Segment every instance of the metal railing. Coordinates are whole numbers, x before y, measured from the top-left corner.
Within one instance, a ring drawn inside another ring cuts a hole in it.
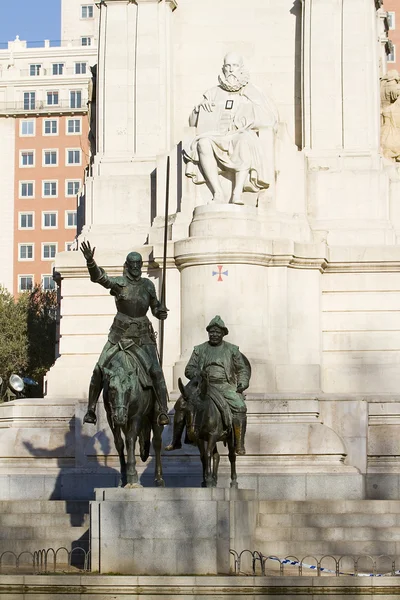
[[[19,113],[31,113],[35,112],[52,113],[56,113],[61,111],[78,112],[87,112],[88,109],[87,104],[87,100],[83,99],[80,106],[71,106],[71,103],[67,100],[63,101],[61,100],[58,104],[48,105],[42,101],[38,101],[26,103],[24,101],[10,102],[0,102],[0,113],[10,113],[14,112]]]
[[[61,547],[55,550],[51,548],[34,551],[24,551],[18,554],[12,551],[4,551],[0,556],[0,574],[20,573],[29,574],[44,574],[74,572],[90,572],[90,550],[86,550],[81,547],[75,547],[69,550],[65,547]]]
[[[14,45],[18,45],[18,52],[25,49],[34,49],[64,47],[78,47],[84,49],[91,49],[97,47],[97,40],[93,37],[91,35],[82,37],[91,37],[91,45],[82,45],[82,38],[70,40],[39,40],[35,41],[15,40],[4,42],[0,42],[0,50],[16,49]]]
[[[388,555],[371,556],[367,555],[343,555],[339,557],[331,555],[325,555],[319,558],[309,555],[300,559],[294,556],[288,556],[282,559],[273,555],[267,556],[260,552],[246,549],[239,553],[231,549],[230,554],[233,561],[233,570],[235,575],[269,576],[273,575],[286,576],[318,576],[327,575],[336,576],[371,577],[400,576],[400,570],[396,570],[396,559]]]
[[[52,65],[48,67],[41,67],[39,73],[31,73],[30,68],[20,70],[19,73],[21,77],[25,77],[34,80],[40,79],[44,77],[58,78],[67,77],[81,77],[85,79],[89,79],[91,75],[89,65],[87,65],[86,73],[76,73],[75,68],[71,67],[63,68],[62,73],[53,73]],[[83,60],[79,62],[87,62]],[[7,73],[3,74],[7,76]]]

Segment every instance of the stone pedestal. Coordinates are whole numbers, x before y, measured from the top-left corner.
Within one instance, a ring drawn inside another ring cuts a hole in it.
[[[320,388],[320,343],[319,320],[320,270],[326,256],[326,244],[298,244],[290,240],[295,227],[301,228],[301,219],[285,228],[285,223],[260,208],[227,204],[212,204],[195,208],[189,231],[189,238],[175,242],[175,262],[181,273],[181,356],[175,367],[174,384],[181,376],[194,346],[204,340],[206,326],[215,314],[221,314],[231,334],[226,340],[238,344],[252,365],[251,392],[280,391],[292,391],[294,385],[303,392],[318,392]]]
[[[116,572],[124,574],[181,575],[195,574],[200,575],[229,574],[230,570],[230,548],[251,548],[256,524],[257,504],[254,490],[206,489],[154,489],[137,488],[133,489],[96,489],[96,500],[90,503],[92,569],[101,573]]]

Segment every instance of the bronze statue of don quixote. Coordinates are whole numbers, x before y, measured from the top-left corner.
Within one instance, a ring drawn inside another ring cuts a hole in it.
[[[141,461],[148,460],[152,440],[155,454],[155,485],[164,487],[161,459],[162,428],[169,423],[167,400],[168,395],[157,349],[155,332],[147,315],[149,309],[156,318],[165,321],[168,312],[163,297],[159,302],[153,282],[142,276],[143,257],[135,251],[127,255],[121,277],[110,277],[94,260],[95,249],[87,242],[82,242],[81,250],[85,258],[91,281],[102,285],[114,296],[117,310],[107,341],[96,364],[90,381],[87,411],[83,423],[96,423],[96,405],[102,390],[107,418],[119,457],[121,471],[120,486],[125,487],[136,487],[140,484],[136,468],[135,449],[138,440]],[[189,382],[185,385],[179,380],[181,395],[176,403],[172,442],[164,450],[171,451],[181,448],[181,439],[185,426],[189,442],[198,445],[203,468],[202,487],[217,487],[219,457],[216,443],[222,440],[228,447],[231,470],[231,487],[237,488],[236,455],[245,455],[246,409],[243,393],[248,387],[251,373],[250,363],[236,346],[223,340],[229,331],[218,314],[207,326],[209,340],[195,347],[185,370]]]

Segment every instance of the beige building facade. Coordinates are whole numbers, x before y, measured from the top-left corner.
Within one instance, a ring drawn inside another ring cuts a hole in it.
[[[57,252],[72,248],[76,236],[78,193],[82,186],[85,169],[89,161],[88,126],[88,86],[91,75],[90,67],[96,62],[96,22],[93,2],[83,5],[79,3],[67,10],[63,4],[63,39],[56,42],[46,40],[40,45],[17,39],[8,43],[8,48],[0,50],[0,84],[1,178],[0,206],[2,217],[0,283],[14,294],[27,289],[40,282],[46,290],[55,286],[52,277],[54,259]]]

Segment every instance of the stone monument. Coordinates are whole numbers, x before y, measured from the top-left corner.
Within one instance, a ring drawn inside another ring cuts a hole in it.
[[[253,376],[247,394],[248,416],[246,454],[237,462],[241,485],[257,490],[258,498],[303,500],[324,498],[399,498],[399,481],[400,346],[397,309],[400,301],[400,176],[396,162],[381,151],[380,97],[379,78],[385,76],[380,12],[374,0],[282,0],[278,2],[227,0],[135,0],[108,0],[98,5],[100,21],[96,92],[96,153],[85,181],[85,225],[80,238],[98,246],[97,259],[111,277],[120,276],[125,256],[132,251],[142,254],[144,271],[159,293],[165,220],[167,224],[167,306],[164,371],[172,407],[193,347],[202,342],[205,328],[214,314],[222,314],[230,335],[250,361]],[[30,476],[30,493],[38,497],[93,497],[93,488],[114,485],[117,456],[112,452],[102,411],[94,432],[79,428],[85,413],[88,379],[104,344],[114,312],[114,299],[87,279],[85,262],[79,252],[58,253],[55,265],[61,276],[60,356],[48,375],[48,396],[42,400],[17,401],[1,408],[0,465],[0,492],[6,499],[24,496],[26,461],[34,461]],[[195,450],[186,446],[169,456],[163,472],[167,486],[198,485]],[[224,78],[238,75],[239,89],[209,88],[224,61]],[[243,168],[226,161],[226,141],[231,136],[227,149],[244,151]],[[228,459],[221,457],[220,485],[229,479]],[[206,184],[196,186],[185,174],[186,166],[197,179],[202,172]],[[170,213],[165,215],[166,180],[169,179]],[[197,119],[187,126],[187,117],[198,104]],[[213,119],[209,132],[203,130],[203,117]],[[241,58],[251,74],[251,85],[247,80]],[[395,101],[385,109],[397,110]],[[167,178],[167,157],[172,168]],[[147,464],[141,476],[146,481]]]

